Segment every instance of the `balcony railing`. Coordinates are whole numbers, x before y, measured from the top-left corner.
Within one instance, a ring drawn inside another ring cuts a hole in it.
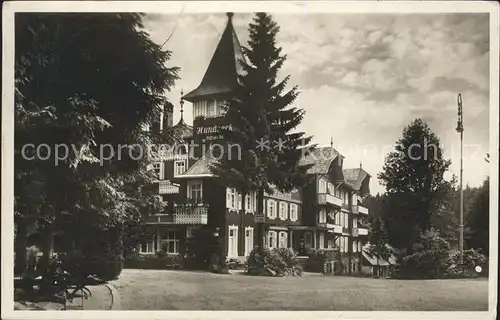
[[[159,181],[159,194],[178,194],[179,192],[179,186],[170,182],[169,180],[162,180],[164,181]]]
[[[148,217],[146,223],[149,224],[173,224],[174,220],[174,218],[173,214],[169,213],[171,214],[153,214]]]
[[[332,205],[339,207],[342,207],[343,201],[340,199],[330,194],[324,193],[320,194],[318,194],[318,203],[321,205],[327,204]]]
[[[360,205],[353,205],[352,208],[352,213],[357,214],[363,214],[368,215],[369,211],[368,208],[364,207]]]
[[[342,233],[343,226],[342,228],[342,226],[329,223],[319,223],[318,226],[326,229],[331,230],[335,233]]]
[[[208,221],[208,205],[201,202],[195,202],[189,201],[192,203],[178,204],[174,205],[174,218],[173,220],[174,224],[201,224],[206,225]]]
[[[369,213],[369,212],[368,208],[364,207],[365,206],[358,205],[358,211],[360,214],[364,214],[368,215]]]
[[[358,228],[358,235],[368,235],[368,229],[364,228]]]

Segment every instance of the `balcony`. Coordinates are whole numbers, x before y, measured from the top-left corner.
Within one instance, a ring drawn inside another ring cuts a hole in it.
[[[154,214],[147,217],[146,224],[173,224],[173,214]]]
[[[176,204],[174,207],[173,222],[174,224],[191,225],[199,224],[206,225],[208,221],[208,205],[201,203],[193,203],[191,204]]]
[[[364,228],[358,228],[358,235],[368,235],[368,229]]]
[[[330,194],[324,193],[320,194],[318,194],[318,204],[323,205],[333,205],[338,207],[342,207],[343,201],[340,199]]]
[[[179,192],[179,185],[171,183],[169,180],[161,180],[163,181],[159,181],[159,194],[178,194]]]
[[[360,205],[353,205],[352,208],[352,213],[357,214],[363,214],[368,215],[369,211],[368,208],[364,207]]]
[[[368,208],[364,207],[365,206],[358,205],[358,211],[361,215],[362,214],[368,215],[369,213],[369,212]]]

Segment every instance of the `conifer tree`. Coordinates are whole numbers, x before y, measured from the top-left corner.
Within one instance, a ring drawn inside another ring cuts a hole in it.
[[[281,191],[289,191],[306,183],[308,166],[301,166],[299,162],[312,138],[301,132],[294,131],[301,122],[305,111],[292,105],[299,94],[296,86],[286,92],[286,88],[290,77],[286,76],[282,81],[278,80],[279,72],[286,60],[286,55],[281,54],[282,49],[276,45],[276,37],[280,28],[268,13],[257,13],[249,27],[250,40],[247,47],[242,47],[246,60],[239,61],[244,72],[239,77],[239,84],[234,97],[229,103],[226,119],[233,124],[233,131],[224,131],[225,140],[234,147],[228,147],[227,154],[212,170],[216,175],[224,178],[226,184],[237,188],[242,194],[242,211],[245,207],[245,196],[249,190],[257,190],[257,213],[263,213],[263,204],[264,192],[272,193],[274,187]],[[260,246],[262,245],[262,229],[258,228],[257,238]],[[234,145],[240,146],[239,151]]]

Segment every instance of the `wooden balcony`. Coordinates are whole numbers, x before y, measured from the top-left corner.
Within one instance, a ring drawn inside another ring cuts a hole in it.
[[[358,235],[368,235],[369,230],[365,228],[358,228]]]
[[[363,214],[368,215],[369,213],[369,212],[368,208],[364,207],[360,205],[353,205],[352,208],[352,213],[357,214]]]
[[[169,180],[163,180],[158,182],[159,188],[159,194],[178,194],[179,192],[179,185],[171,183],[171,181]]]
[[[358,205],[358,210],[360,214],[363,214],[368,215],[369,213],[369,212],[368,208],[364,207],[365,206]]]
[[[147,217],[146,224],[172,224],[174,223],[174,219],[173,214],[153,214]]]
[[[318,204],[323,205],[331,205],[339,207],[342,207],[343,201],[340,199],[330,194],[324,193],[320,194],[318,194]]]
[[[208,221],[208,205],[201,203],[193,203],[191,204],[178,204],[174,206],[174,210],[173,219],[174,224],[181,224],[194,225],[199,224],[206,225]]]

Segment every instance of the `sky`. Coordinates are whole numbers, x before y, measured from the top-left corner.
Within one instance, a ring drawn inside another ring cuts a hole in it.
[[[479,186],[489,173],[489,166],[484,159],[489,147],[489,14],[477,13],[443,14],[272,14],[273,18],[281,28],[276,41],[287,57],[280,76],[290,75],[290,85],[298,85],[300,94],[295,104],[305,110],[305,117],[299,129],[314,137],[312,142],[322,145],[329,145],[332,139],[335,148],[345,156],[344,168],[361,166],[372,175],[370,186],[372,194],[385,192],[376,176],[382,169],[385,156],[394,148],[394,144],[401,136],[403,128],[417,118],[423,119],[440,139],[445,155],[452,163],[446,178],[459,175],[460,143],[459,135],[455,130],[457,123],[457,95],[461,92],[464,111],[464,182],[472,186]],[[153,40],[173,53],[168,65],[181,67],[180,78],[167,96],[175,105],[174,123],[180,119],[179,102],[182,90],[186,93],[196,88],[200,83],[227,22],[227,14],[148,14],[144,20],[145,28]],[[248,25],[252,20],[253,14],[235,13],[233,23],[241,44],[245,47],[248,39]],[[184,106],[184,120],[192,124],[192,105],[187,101]]]

